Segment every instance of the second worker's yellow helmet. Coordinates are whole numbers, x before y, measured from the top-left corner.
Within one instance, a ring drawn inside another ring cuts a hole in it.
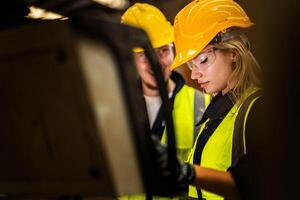
[[[183,8],[175,17],[174,26],[174,41],[176,52],[176,56],[171,66],[171,69],[175,69],[193,58],[199,54],[214,38],[219,32],[226,32],[227,29],[235,27],[240,28],[246,28],[252,26],[253,24],[245,12],[237,3],[232,0],[194,0]]]
[[[143,29],[147,34],[151,42],[152,48],[157,48],[168,44],[174,42],[173,31],[173,27],[160,10],[154,6],[146,3],[135,3],[134,5],[128,8],[121,18],[121,23],[122,23]],[[135,48],[134,50],[136,53],[144,50],[140,48]]]

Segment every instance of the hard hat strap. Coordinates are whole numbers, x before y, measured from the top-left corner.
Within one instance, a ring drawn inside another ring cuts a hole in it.
[[[227,29],[223,31],[218,33],[212,40],[210,43],[213,44],[223,42],[230,40],[234,38],[241,37],[239,36],[244,35],[245,31],[244,29],[238,29],[230,28],[232,29]]]
[[[247,29],[240,29],[233,28],[220,32],[213,38],[209,44],[215,44],[228,41],[239,37],[244,41],[246,45],[248,50],[250,49],[250,44],[245,33],[246,33]]]

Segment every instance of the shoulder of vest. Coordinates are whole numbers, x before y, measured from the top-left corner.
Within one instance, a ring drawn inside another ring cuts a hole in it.
[[[245,129],[247,118],[250,110],[253,104],[261,95],[262,91],[258,89],[259,90],[255,89],[249,93],[243,102],[240,106],[237,114],[234,126],[233,140],[232,165],[235,165],[238,161],[240,157],[246,153]]]
[[[186,85],[184,85],[178,92],[175,97],[175,99],[180,96],[182,97],[187,95],[191,97],[193,97],[195,94],[196,89],[195,91],[195,89]]]
[[[188,90],[189,91],[196,91],[196,89],[185,84],[184,84],[180,91]]]

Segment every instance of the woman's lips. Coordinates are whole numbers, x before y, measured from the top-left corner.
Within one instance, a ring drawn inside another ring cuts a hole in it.
[[[208,81],[204,82],[199,82],[201,88],[203,88],[210,82]]]

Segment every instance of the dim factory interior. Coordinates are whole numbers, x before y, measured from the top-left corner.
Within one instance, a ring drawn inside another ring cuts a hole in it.
[[[299,50],[300,2],[293,0],[277,1],[269,0],[73,0],[1,0],[0,9],[0,200],[30,199],[45,200],[99,200],[202,199],[208,200],[223,199],[298,199],[299,181],[298,157],[300,137],[297,126],[300,120],[298,75],[300,71]],[[226,99],[237,98],[229,105],[223,105],[226,88],[217,90],[213,80],[230,81],[223,69],[218,71],[210,79],[202,80],[200,72],[211,69],[231,55],[234,70],[237,51],[227,51],[224,44],[237,38],[242,38],[247,34],[246,54],[258,61],[263,73],[262,88],[250,92],[246,90],[240,98],[233,88],[228,91],[237,95],[227,95]],[[156,43],[157,35],[167,34],[169,26],[173,38],[164,43]],[[235,117],[219,116],[221,122],[213,122],[213,117],[223,112],[229,113],[236,108]],[[243,147],[243,153],[235,161],[235,143],[237,139]],[[149,64],[149,68],[144,73],[138,66],[139,61]],[[221,142],[226,136],[215,137],[223,132],[230,135],[230,142]],[[169,52],[172,56],[166,68],[163,58]],[[215,28],[222,23],[219,19],[227,15],[231,16],[225,20],[223,28]],[[190,144],[187,153],[178,147]],[[216,176],[205,170],[221,170]],[[244,15],[243,22],[236,23],[239,15]],[[191,43],[191,32],[199,38]],[[242,140],[238,137],[235,129],[241,130]],[[148,98],[154,91],[158,98]],[[160,102],[153,107],[150,100]],[[237,128],[239,119],[243,126]],[[200,160],[195,159],[200,150]],[[148,84],[143,78],[152,80]],[[225,152],[230,148],[229,156]],[[252,132],[252,136],[244,135]]]

